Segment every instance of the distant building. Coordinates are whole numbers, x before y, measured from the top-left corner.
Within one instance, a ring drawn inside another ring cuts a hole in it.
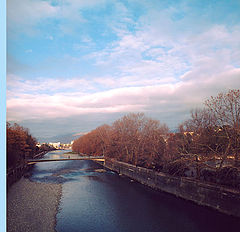
[[[62,149],[71,149],[71,144],[61,144],[60,147]]]
[[[36,144],[37,147],[41,147],[41,144],[39,143]]]
[[[60,142],[55,143],[51,143],[50,141],[49,145],[55,147],[53,148],[59,149],[60,147]]]

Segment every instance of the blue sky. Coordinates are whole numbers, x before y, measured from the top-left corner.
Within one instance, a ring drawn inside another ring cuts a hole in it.
[[[124,114],[131,112],[143,112],[147,115],[167,124],[171,129],[176,128],[180,122],[188,118],[191,108],[202,107],[202,102],[212,95],[234,88],[240,88],[240,2],[228,0],[185,1],[123,0],[64,0],[58,1],[42,0],[8,0],[8,7],[7,12],[8,18],[7,62],[8,66],[7,75],[7,117],[9,121],[16,122],[29,128],[35,137],[49,137],[60,134],[71,133],[77,133],[89,131],[102,124],[112,122]]]

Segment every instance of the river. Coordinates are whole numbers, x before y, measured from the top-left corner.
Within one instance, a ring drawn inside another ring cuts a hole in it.
[[[208,208],[199,206],[191,202],[180,199],[169,194],[153,190],[129,179],[121,176],[109,170],[103,170],[103,167],[93,161],[82,160],[76,161],[58,161],[35,164],[31,178],[32,181],[62,183],[62,195],[57,216],[56,230],[59,232],[157,232],[174,232],[179,231],[188,232],[198,232],[202,231],[206,232],[225,231],[239,231],[240,225],[240,220],[236,218],[224,215]],[[46,154],[44,158],[64,158],[68,157],[67,151],[54,151]]]

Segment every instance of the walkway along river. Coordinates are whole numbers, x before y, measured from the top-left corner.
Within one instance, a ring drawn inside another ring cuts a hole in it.
[[[213,232],[226,231],[238,231],[240,227],[240,222],[239,218],[230,217],[212,210],[175,197],[171,195],[153,190],[133,181],[128,178],[120,176],[112,171],[104,170],[102,166],[93,161],[81,160],[77,161],[49,162],[35,164],[32,172],[31,181],[49,183],[62,183],[62,194],[57,215],[56,230],[59,232],[133,232],[174,232],[178,231],[191,232],[209,231]],[[46,154],[44,158],[53,158],[66,157],[65,151],[54,151]]]

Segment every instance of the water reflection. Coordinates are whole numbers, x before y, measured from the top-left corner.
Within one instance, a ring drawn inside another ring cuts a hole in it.
[[[77,161],[69,161],[42,163],[36,164],[33,171],[32,180],[37,181],[52,182],[63,183],[63,192],[59,211],[57,217],[57,224],[56,228],[58,232],[77,232],[81,231],[86,232],[97,232],[101,231],[108,232],[128,232],[132,231],[145,232],[169,232],[182,231],[186,232],[215,231],[238,231],[240,224],[239,220],[216,212],[207,208],[201,207],[168,194],[155,191],[131,180],[127,178],[121,177],[109,170],[105,172],[99,170],[103,169],[100,165],[92,161],[79,160]],[[47,154],[48,158],[57,155],[63,158],[64,154],[56,151]]]

